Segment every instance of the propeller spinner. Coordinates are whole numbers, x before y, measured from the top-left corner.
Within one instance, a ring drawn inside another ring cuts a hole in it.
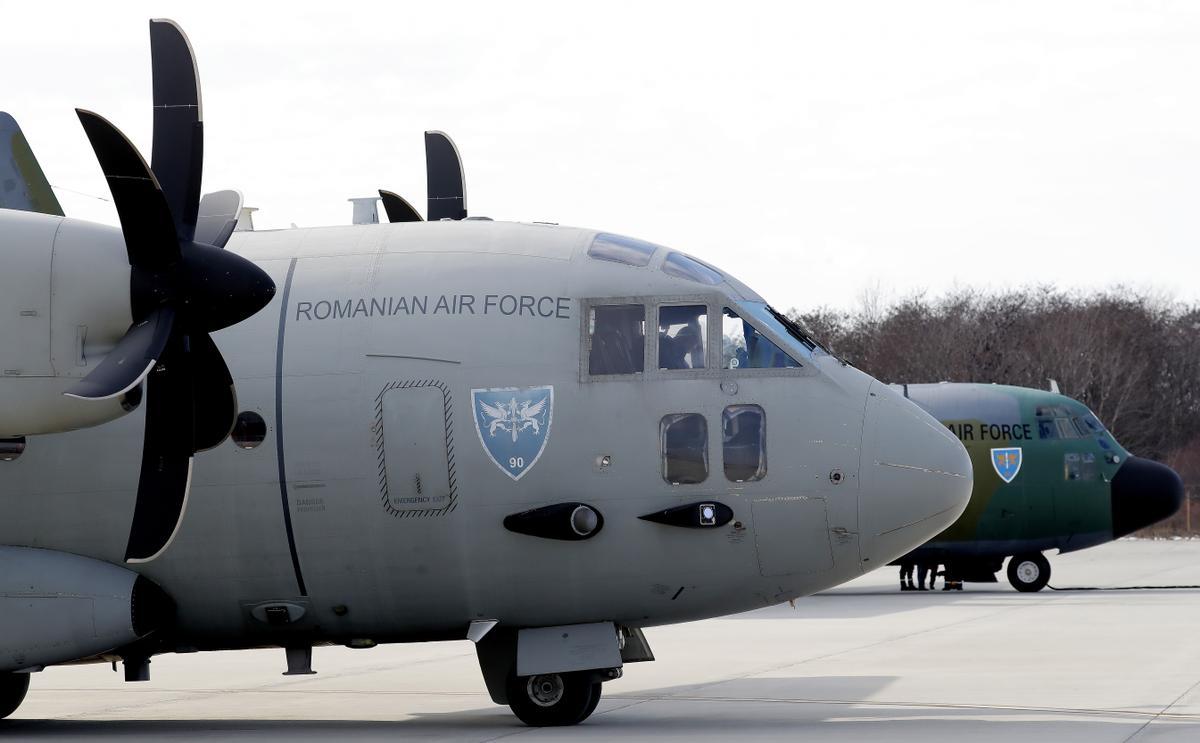
[[[276,291],[270,276],[246,259],[215,246],[195,241],[203,157],[203,128],[198,77],[190,45],[182,30],[173,21],[158,19],[150,21],[153,73],[154,121],[152,168],[132,144],[112,123],[89,111],[76,110],[113,194],[131,268],[131,304],[134,323],[117,345],[93,371],[64,394],[95,401],[121,395],[147,381],[144,447],[135,511],[125,557],[127,562],[151,561],[169,545],[182,518],[190,488],[193,454],[219,445],[231,432],[237,413],[236,394],[229,369],[209,333],[246,320],[268,304]],[[217,229],[221,246],[228,235]]]

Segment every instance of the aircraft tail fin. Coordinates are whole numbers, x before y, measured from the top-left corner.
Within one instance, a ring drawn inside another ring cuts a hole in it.
[[[7,113],[0,111],[0,208],[37,212],[59,216],[66,216],[19,126],[13,117]]]

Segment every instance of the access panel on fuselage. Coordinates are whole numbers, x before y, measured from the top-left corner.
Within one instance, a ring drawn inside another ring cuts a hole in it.
[[[438,380],[419,380],[395,383],[381,392],[378,407],[380,417],[376,426],[378,451],[382,466],[380,470],[380,493],[384,508],[394,516],[437,516],[452,510],[456,504],[451,479],[447,451],[450,417],[449,402],[446,385]]]
[[[761,575],[766,577],[800,573],[813,573],[822,572],[833,567],[834,561],[830,541],[826,499],[817,497],[792,496],[756,499],[752,503],[757,552]]]

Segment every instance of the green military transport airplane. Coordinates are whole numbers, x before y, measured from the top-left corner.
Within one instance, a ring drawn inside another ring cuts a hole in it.
[[[1182,479],[1168,466],[1130,455],[1084,404],[1055,392],[1020,387],[985,384],[942,383],[893,386],[939,420],[961,440],[969,452],[974,470],[974,486],[968,508],[951,526],[899,562],[945,565],[948,579],[994,583],[1005,558],[1011,557],[1006,574],[1017,591],[1039,591],[1047,585],[1051,571],[1043,550],[1076,551],[1122,537],[1173,515],[1183,503]]]

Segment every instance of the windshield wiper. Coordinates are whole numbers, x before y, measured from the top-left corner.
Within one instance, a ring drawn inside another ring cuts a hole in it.
[[[784,315],[768,305],[767,310],[776,320],[782,324],[791,336],[802,343],[810,350],[814,350],[819,348],[826,353],[832,355],[832,353],[822,344],[809,335],[802,327]]]

